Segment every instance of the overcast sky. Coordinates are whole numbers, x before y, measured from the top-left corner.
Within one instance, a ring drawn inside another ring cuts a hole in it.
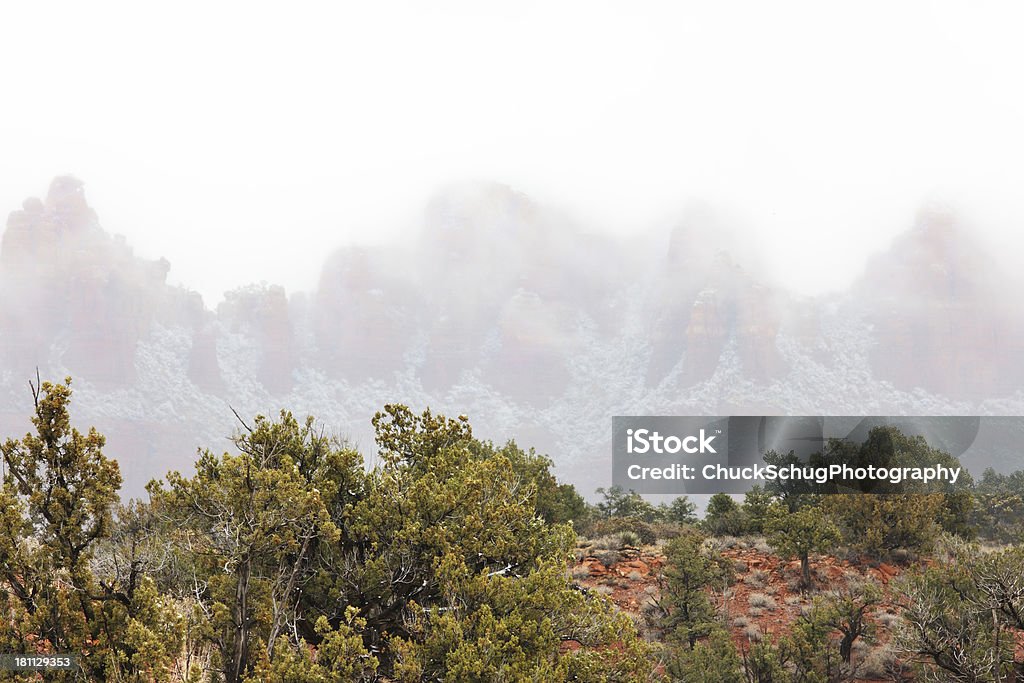
[[[218,3],[5,3],[0,11],[0,207],[6,213],[65,172],[79,176],[107,231],[125,234],[141,255],[170,259],[172,281],[187,284],[214,304],[225,289],[262,279],[302,290],[313,287],[326,251],[349,242],[382,242],[413,230],[425,201],[448,183],[482,179],[504,182],[599,229],[628,233],[666,227],[688,202],[699,198],[723,209],[759,242],[779,281],[808,295],[842,287],[857,274],[867,256],[910,225],[920,203],[934,198],[957,204],[1004,259],[1015,259],[1024,219],[1024,42],[1019,39],[1024,13],[1016,2],[598,2]]]

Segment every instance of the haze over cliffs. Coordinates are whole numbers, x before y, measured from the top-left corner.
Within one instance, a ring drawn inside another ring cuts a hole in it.
[[[386,401],[469,415],[478,434],[501,441],[509,437],[552,455],[560,476],[587,492],[608,483],[610,416],[624,414],[1021,414],[1024,403],[1024,312],[1010,282],[997,272],[953,212],[926,208],[886,252],[877,254],[847,293],[811,300],[778,289],[758,276],[758,264],[736,257],[713,210],[686,210],[670,233],[632,241],[590,232],[571,218],[500,185],[466,185],[437,195],[410,240],[388,247],[348,246],[327,256],[315,291],[294,293],[266,283],[237,288],[212,310],[193,292],[166,284],[170,263],[139,258],[125,242],[103,230],[77,179],[57,178],[43,199],[30,198],[9,217],[0,250],[0,434],[11,436],[26,432],[31,399],[26,384],[38,368],[45,379],[73,375],[78,423],[95,425],[108,436],[108,452],[122,463],[128,495],[138,495],[148,478],[190,466],[198,446],[222,450],[235,426],[231,407],[242,415],[286,409],[315,415],[331,429],[369,449],[369,419]],[[318,267],[319,254],[311,249],[311,267]]]

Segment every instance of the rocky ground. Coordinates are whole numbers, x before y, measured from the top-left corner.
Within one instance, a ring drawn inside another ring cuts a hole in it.
[[[901,668],[900,659],[891,642],[894,629],[899,620],[898,596],[889,590],[890,583],[906,569],[890,564],[859,565],[833,556],[818,556],[811,559],[818,591],[803,594],[799,589],[800,562],[781,559],[761,540],[720,539],[722,554],[734,564],[735,582],[729,589],[712,597],[726,619],[738,649],[742,652],[752,644],[765,638],[773,640],[787,631],[821,591],[840,589],[852,582],[869,579],[883,587],[883,599],[869,614],[875,626],[875,635],[871,642],[860,640],[854,645],[854,662],[860,661],[858,681],[893,681],[892,672]],[[666,561],[658,546],[629,547],[618,550],[604,550],[589,541],[581,541],[572,575],[581,586],[610,598],[619,608],[633,616],[642,629],[648,628],[648,618],[661,592],[659,577]]]

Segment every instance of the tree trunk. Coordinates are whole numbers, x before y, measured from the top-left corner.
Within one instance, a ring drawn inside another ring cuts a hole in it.
[[[249,618],[247,604],[248,585],[251,572],[251,560],[245,559],[239,568],[238,583],[236,588],[235,611],[234,617],[235,623],[235,637],[230,665],[226,674],[226,683],[240,683],[248,657],[248,642]]]
[[[802,586],[805,590],[810,589],[812,584],[809,559],[808,553],[802,553],[800,557],[802,577]]]
[[[267,646],[267,658],[272,658],[276,640],[280,634],[286,619],[292,595],[295,589],[297,578],[305,562],[305,557],[309,547],[311,537],[307,536],[304,540],[297,557],[294,562],[286,585],[283,590],[273,616],[272,626],[269,634]]]
[[[856,637],[851,634],[845,634],[840,642],[840,654],[843,662],[849,664],[852,657],[852,647]]]

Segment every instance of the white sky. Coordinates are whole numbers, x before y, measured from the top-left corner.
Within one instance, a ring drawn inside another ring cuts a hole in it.
[[[1024,218],[1024,43],[1019,37],[1024,11],[1016,2],[599,2],[218,3],[4,3],[0,9],[0,211],[15,210],[28,195],[43,195],[52,176],[69,172],[81,177],[107,231],[125,234],[141,255],[170,259],[172,281],[189,285],[214,304],[224,290],[259,279],[284,284],[289,290],[313,288],[326,252],[347,242],[383,242],[414,228],[425,200],[447,183],[479,179],[503,181],[600,229],[627,232],[664,228],[691,199],[709,200],[742,221],[784,284],[811,295],[846,285],[859,271],[867,255],[885,246],[928,197],[951,200],[964,209],[1012,266]]]

